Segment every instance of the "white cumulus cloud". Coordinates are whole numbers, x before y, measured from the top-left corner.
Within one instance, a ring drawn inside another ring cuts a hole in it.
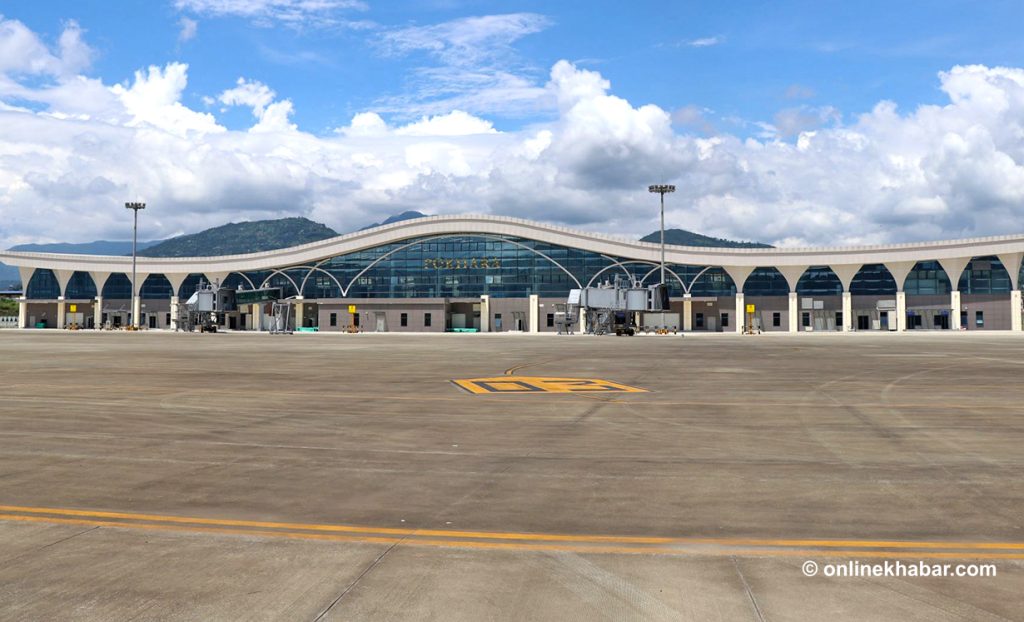
[[[244,78],[240,77],[233,88],[223,91],[217,98],[221,103],[231,106],[247,106],[252,108],[254,115],[258,117],[263,114],[265,108],[275,100],[276,93],[266,85],[258,81],[248,81]]]
[[[223,91],[218,97],[218,101],[228,106],[246,106],[251,108],[257,122],[250,130],[254,132],[270,132],[293,131],[298,127],[289,121],[294,111],[291,100],[275,101],[276,93],[266,85],[258,81],[248,81],[244,78],[239,78],[234,88]]]
[[[371,108],[327,136],[296,128],[292,102],[258,81],[243,79],[218,95],[221,104],[249,107],[255,120],[247,130],[227,130],[213,114],[186,106],[189,66],[176,62],[142,68],[126,81],[114,85],[71,71],[89,57],[69,50],[88,49],[75,26],[66,40],[48,44],[17,21],[0,22],[0,243],[122,238],[130,234],[121,203],[137,197],[150,202],[142,224],[146,238],[196,230],[234,220],[304,215],[345,231],[411,208],[431,213],[490,213],[524,217],[625,235],[646,233],[657,228],[657,201],[645,191],[648,183],[674,183],[679,190],[667,199],[667,224],[720,236],[792,245],[874,243],[1024,232],[1024,68],[956,65],[936,77],[946,101],[903,111],[885,101],[859,114],[801,106],[795,116],[782,110],[760,137],[741,137],[707,128],[701,137],[678,125],[701,116],[671,111],[622,99],[604,76],[561,60],[550,69],[547,81],[536,86],[552,107],[554,118],[514,131],[497,131],[492,121],[467,108],[454,107],[410,118]]]

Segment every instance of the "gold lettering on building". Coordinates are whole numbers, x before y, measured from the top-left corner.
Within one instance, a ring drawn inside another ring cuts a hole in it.
[[[500,259],[492,257],[455,258],[438,257],[424,259],[423,269],[444,270],[489,269],[500,269],[501,265]]]

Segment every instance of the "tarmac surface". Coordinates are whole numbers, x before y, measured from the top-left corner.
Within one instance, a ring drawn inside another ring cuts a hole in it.
[[[0,620],[1024,620],[1024,389],[1024,336],[1006,333],[835,334],[606,337],[537,335],[314,335],[122,333],[0,331]],[[996,577],[827,577],[827,564],[993,564]],[[525,389],[533,377],[596,379],[647,391],[581,391],[554,380],[567,394]],[[489,377],[478,394],[451,381]],[[804,576],[806,561],[819,564],[817,576]]]

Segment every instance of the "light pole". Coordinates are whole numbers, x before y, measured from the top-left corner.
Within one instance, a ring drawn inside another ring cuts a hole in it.
[[[125,202],[125,208],[133,210],[134,216],[132,253],[132,277],[131,281],[132,297],[132,326],[137,329],[140,327],[140,307],[136,302],[136,288],[141,295],[141,287],[138,287],[136,283],[137,274],[136,270],[137,256],[137,242],[138,212],[146,207],[145,202]]]
[[[649,185],[649,193],[660,193],[661,213],[660,238],[661,250],[661,261],[660,266],[661,280],[661,284],[665,285],[665,231],[664,208],[664,197],[666,193],[673,193],[676,189],[674,185],[667,184]]]

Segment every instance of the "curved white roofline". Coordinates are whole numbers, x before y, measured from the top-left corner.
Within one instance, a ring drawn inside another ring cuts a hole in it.
[[[222,273],[267,270],[314,263],[332,257],[418,237],[474,233],[518,237],[630,259],[659,262],[660,245],[515,218],[486,215],[441,215],[397,222],[324,240],[277,250],[229,256],[177,258],[138,257],[138,273],[150,274]],[[1024,253],[1024,234],[944,241],[866,246],[770,249],[666,246],[666,262],[675,264],[745,268],[830,265],[853,265],[941,260]],[[17,267],[104,273],[131,272],[131,257],[6,251],[0,251],[0,262]]]

